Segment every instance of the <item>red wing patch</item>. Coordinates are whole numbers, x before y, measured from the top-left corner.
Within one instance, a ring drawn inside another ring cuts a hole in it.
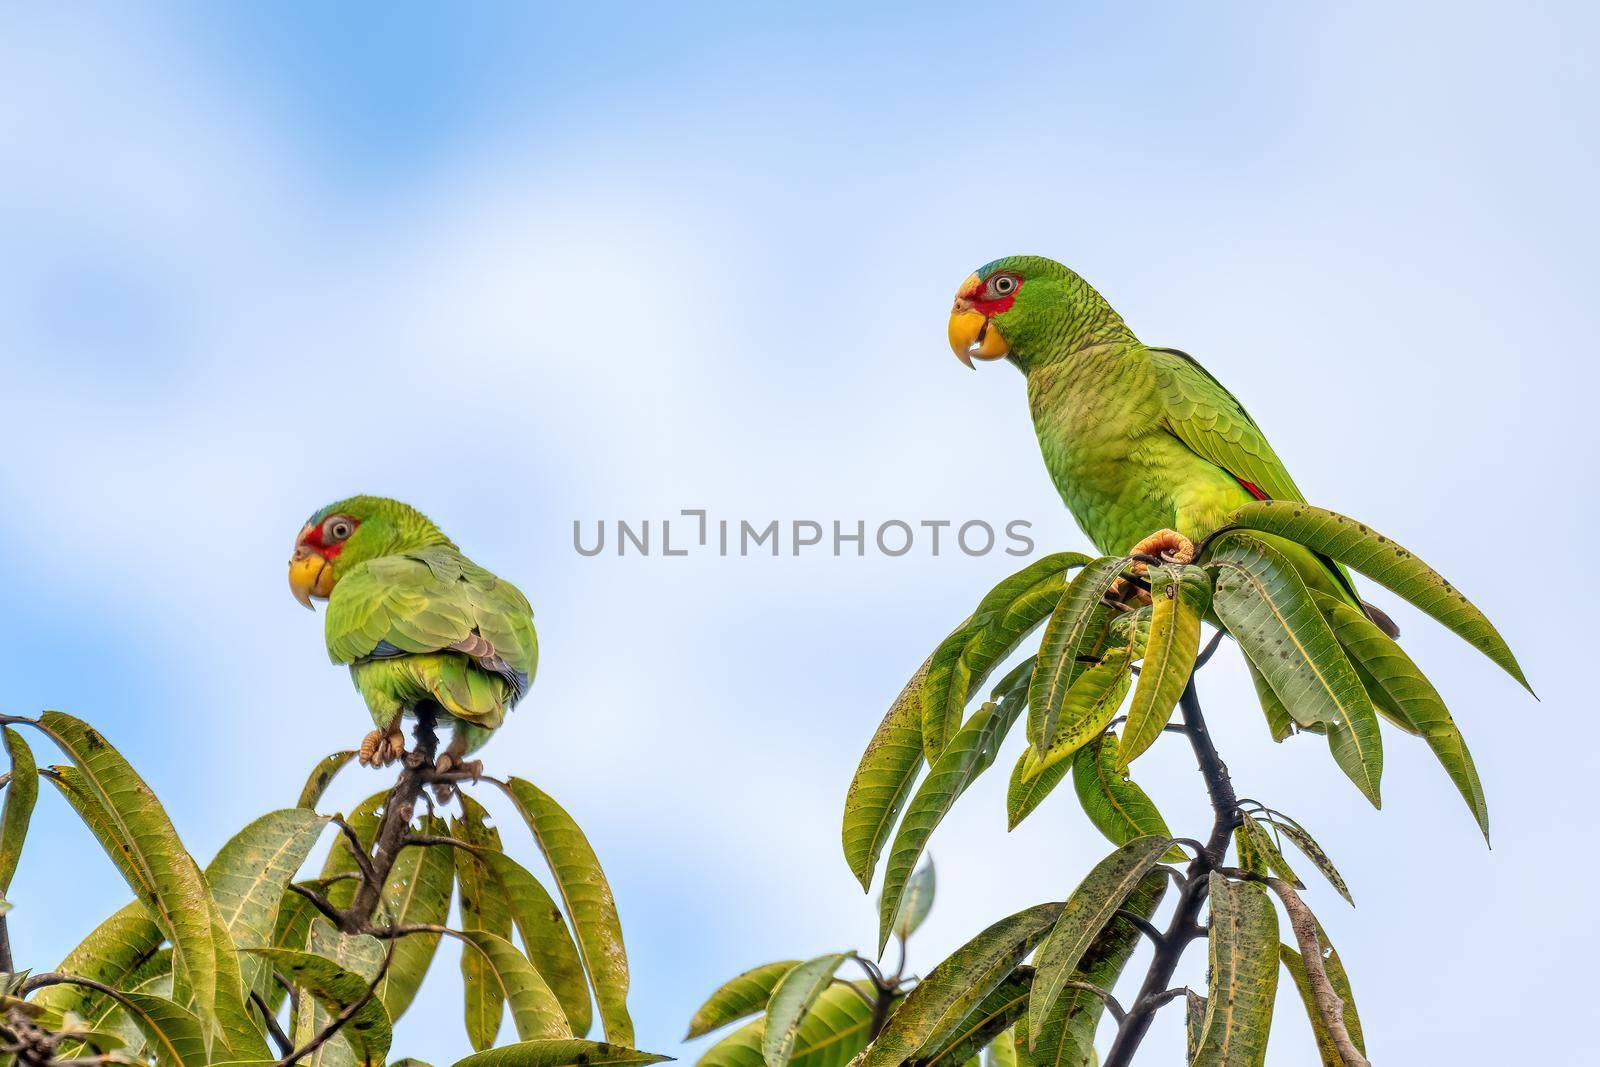
[[[1253,483],[1235,476],[1240,485],[1257,500],[1266,500],[1270,499],[1269,495]]]

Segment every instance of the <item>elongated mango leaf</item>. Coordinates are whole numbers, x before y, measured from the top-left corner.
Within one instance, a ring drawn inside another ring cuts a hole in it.
[[[361,1063],[383,1065],[392,1039],[392,1022],[377,996],[367,996],[370,982],[362,975],[346,970],[333,961],[312,953],[284,949],[254,948],[246,951],[266,961],[277,971],[318,1000],[326,1012],[336,1017],[366,997],[339,1032]]]
[[[1345,881],[1323,849],[1299,823],[1280,812],[1270,811],[1264,816],[1282,836],[1287,837],[1296,847],[1319,871],[1345,900],[1353,906],[1353,899]]]
[[[762,1055],[767,1067],[786,1067],[792,1055],[801,1025],[819,996],[832,983],[834,974],[851,954],[845,952],[826,955],[803,962],[790,969],[777,984],[768,1003],[762,1043]]]
[[[592,1006],[582,958],[558,907],[542,884],[525,868],[502,852],[481,853],[490,874],[496,879],[510,905],[513,921],[521,937],[529,958],[559,1000],[573,1034],[580,1037],[587,1034],[592,1024]]]
[[[1206,564],[1217,573],[1213,606],[1219,617],[1292,716],[1302,726],[1318,723],[1333,725],[1349,722],[1361,710],[1372,716],[1370,702],[1361,683],[1293,565],[1260,538],[1232,532],[1215,541]]]
[[[484,931],[502,939],[510,939],[513,927],[510,904],[499,881],[492,876],[486,865],[471,849],[456,849],[454,853],[455,878],[460,890],[459,898],[462,928],[467,931]],[[464,994],[464,1019],[469,1042],[475,1051],[482,1051],[493,1046],[503,1016],[504,1002],[500,985],[489,972],[493,963],[482,953],[468,951],[461,953],[460,964]],[[461,798],[465,817],[451,822],[451,836],[489,852],[502,851],[499,833],[484,822],[487,814],[477,802],[464,794]]]
[[[1070,761],[1061,761],[1036,773],[1031,773],[1038,757],[1030,746],[1019,757],[1010,776],[1007,794],[1008,831],[1013,829],[1039,806],[1042,802],[1069,773],[1072,765]]]
[[[1291,976],[1304,1004],[1324,1067],[1345,1067],[1345,1063],[1324,1023],[1312,989],[1304,960],[1299,952],[1287,945],[1279,945],[1280,958]],[[1353,1043],[1359,1051],[1365,1054],[1364,1036],[1347,974],[1340,959],[1319,924],[1317,934],[1323,950],[1323,968],[1334,991],[1342,1001],[1345,1027]]]
[[[1263,875],[1272,874],[1292,884],[1297,888],[1304,889],[1304,884],[1294,872],[1271,836],[1262,824],[1250,815],[1241,813],[1239,825],[1235,832],[1240,843],[1241,866]],[[1248,851],[1249,859],[1245,858]]]
[[[1531,693],[1531,689],[1512,652],[1484,614],[1438,573],[1396,542],[1345,516],[1305,504],[1277,501],[1257,501],[1239,508],[1231,518],[1235,525],[1278,534],[1339,561],[1385,586],[1446,626],[1510,674]]]
[[[1028,908],[991,925],[934,968],[890,1017],[888,1023],[866,1051],[859,1067],[898,1067],[925,1047],[938,1047],[984,999],[1010,975],[1056,921],[1062,910],[1062,904],[1048,903]]]
[[[1103,660],[1084,671],[1073,684],[1059,710],[1057,726],[1049,744],[1043,748],[1031,745],[1026,755],[1030,757],[1022,772],[1024,782],[1042,774],[1058,763],[1070,760],[1081,747],[1099,735],[1114,717],[1128,691],[1131,677],[1128,648],[1110,650]]]
[[[1209,979],[1206,1012],[1194,1067],[1261,1067],[1265,1062],[1278,974],[1278,917],[1265,888],[1256,882],[1232,882],[1217,873],[1210,874]]]
[[[985,1050],[981,1067],[1018,1067],[1014,1029],[1003,1032],[995,1038]]]
[[[1031,1061],[1039,1067],[1088,1067],[1095,1062],[1094,1037],[1105,1006],[1101,998],[1089,989],[1070,985],[1064,988],[1041,1023],[1037,1038],[1021,1039],[1025,1020],[1018,1023],[1019,1053],[1031,1045]],[[1070,979],[1109,990],[1115,986],[1141,935],[1136,926],[1125,917],[1114,915],[1084,953]],[[1161,870],[1148,872],[1123,904],[1123,909],[1147,919],[1152,918],[1165,892],[1168,878]]]
[[[325,960],[367,983],[375,981],[383,964],[386,946],[370,935],[348,935],[340,932],[326,919],[319,915],[313,918],[306,942],[305,953]],[[293,1041],[296,1047],[305,1044],[331,1024],[333,1014],[321,998],[310,994],[299,997],[299,1012],[294,1019]],[[360,1061],[353,1042],[341,1031],[300,1061],[303,1067],[354,1067]]]
[[[278,905],[292,876],[302,866],[328,820],[307,809],[294,808],[268,813],[253,821],[226,843],[204,872],[220,918],[236,948],[242,950],[270,946]],[[263,966],[253,956],[239,961],[245,989],[265,989]]]
[[[801,961],[787,960],[762,965],[744,972],[720,986],[694,1014],[684,1040],[691,1040],[751,1014],[763,1010],[782,977]]]
[[[334,777],[357,753],[353,750],[344,750],[331,754],[320,761],[310,774],[297,801],[297,807],[314,810]]]
[[[526,821],[551,870],[576,934],[578,947],[595,992],[605,1036],[613,1044],[632,1045],[634,1029],[625,1004],[629,985],[628,965],[614,899],[596,855],[578,825],[560,805],[530,782],[512,777],[502,786]]]
[[[1118,767],[1124,770],[1159,737],[1190,678],[1199,648],[1201,623],[1211,604],[1211,577],[1199,567],[1171,565],[1149,570],[1152,601],[1149,636],[1145,644],[1139,676],[1123,733]]]
[[[59,963],[56,971],[89,979],[114,988],[127,988],[132,978],[158,953],[163,935],[145,907],[133,900],[100,924]],[[90,1021],[102,1018],[104,997],[84,987],[63,984],[48,987],[35,994],[31,1002],[58,1014],[73,1013]]]
[[[1019,645],[1023,638],[1049,616],[1064,594],[1067,572],[1089,561],[1079,553],[1058,553],[1042,558],[998,584],[981,601],[970,619],[942,642],[933,655],[923,693],[922,731],[925,757],[932,763],[942,752],[965,717],[965,707],[991,671]]]
[[[842,828],[843,850],[848,864],[865,891],[870,890],[874,868],[923,762],[922,719],[922,691],[932,659],[931,655],[901,691],[869,742],[847,792]]]
[[[1198,1055],[1208,999],[1192,990],[1186,990],[1186,1019],[1187,1057],[1189,1062],[1193,1062]]]
[[[465,951],[477,951],[489,964],[487,973],[499,986],[501,996],[509,1006],[518,1037],[523,1041],[572,1037],[563,1009],[541,976],[511,942],[483,930],[466,930],[451,932],[469,946]]]
[[[244,1015],[242,992],[218,980],[218,964],[220,955],[233,956],[233,946],[216,941],[213,926],[215,912],[204,878],[153,792],[127,761],[99,733],[76,718],[57,711],[45,711],[37,724],[74,762],[84,798],[99,809],[99,817],[85,820],[173,946],[176,1001],[194,1005],[210,1040],[222,1027],[216,1022],[224,1011]]]
[[[1006,732],[1012,724],[1002,714],[998,705],[989,703],[982,706],[962,728],[936,761],[911,802],[897,833],[887,862],[884,887],[880,900],[879,954],[886,946],[899,909],[906,884],[932,832],[960,795],[992,763],[997,746],[993,736]],[[1014,706],[1011,715],[1021,710]]]
[[[930,856],[911,876],[903,893],[898,916],[893,925],[893,935],[903,940],[909,938],[925,921],[932,907],[936,889],[936,876],[933,862]]]
[[[1383,763],[1381,735],[1377,715],[1369,702],[1352,708],[1349,722],[1327,725],[1328,746],[1337,764],[1362,792],[1375,808],[1381,808],[1380,781]]]
[[[970,1062],[976,1063],[983,1050],[1008,1032],[1017,1019],[1025,1014],[1033,976],[1033,968],[1020,964],[993,990],[948,1034],[933,1046],[926,1045],[909,1061],[916,1067],[959,1067]]]
[[[1064,903],[1059,918],[1035,958],[1036,975],[1027,1017],[1030,1040],[1037,1041],[1043,1022],[1090,947],[1120,907],[1155,867],[1173,842],[1167,837],[1142,837],[1122,846],[1097,864]]]
[[[873,1011],[862,998],[874,995],[868,982],[847,985],[836,984],[822,993],[801,1025],[790,1059],[790,1067],[846,1067],[866,1045]],[[761,1051],[766,1019],[758,1018],[733,1032],[712,1046],[698,1061],[698,1067],[765,1067]]]
[[[1266,717],[1272,739],[1280,743],[1294,732],[1294,721],[1265,678],[1252,662],[1246,657],[1245,662],[1260,704]]]
[[[142,992],[122,992],[116,999],[138,1028],[144,1040],[144,1047],[160,1067],[204,1067],[208,1061],[202,1027],[195,1015],[168,998]]]
[[[10,761],[10,780],[5,792],[3,813],[0,813],[0,898],[8,891],[18,863],[38,794],[37,766],[31,750],[19,733],[9,727],[4,727],[4,740]]]
[[[1427,743],[1456,786],[1488,842],[1488,812],[1481,783],[1468,747],[1438,692],[1407,654],[1360,611],[1328,596],[1318,594],[1315,599],[1344,648]]]
[[[1029,740],[1036,749],[1044,750],[1055,736],[1064,703],[1079,669],[1080,657],[1089,653],[1096,637],[1097,612],[1106,594],[1127,565],[1126,558],[1102,557],[1086,564],[1061,596],[1045,628],[1038,656],[1038,664],[1030,682],[1028,732]]]
[[[382,921],[392,925],[443,925],[448,919],[454,879],[454,867],[449,850],[435,847],[412,847],[401,851],[388,875],[380,901]],[[440,934],[416,933],[396,940],[390,964],[376,990],[392,1022],[398,1022],[413,1000],[437,951]],[[444,820],[436,816],[425,816],[421,828],[426,834],[443,836],[449,832]]]
[[[1119,739],[1115,733],[1106,732],[1079,749],[1072,762],[1074,786],[1081,805],[1090,822],[1115,845],[1123,845],[1140,837],[1150,836],[1171,837],[1170,830],[1150,797],[1121,770],[1127,764],[1119,752]],[[1163,858],[1168,862],[1182,863],[1186,857],[1182,850],[1174,845]]]
[[[620,1046],[574,1038],[527,1041],[474,1054],[456,1062],[452,1067],[631,1067],[662,1062],[670,1057]]]

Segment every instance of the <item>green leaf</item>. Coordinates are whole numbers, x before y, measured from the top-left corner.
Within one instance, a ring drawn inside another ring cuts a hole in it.
[[[1007,794],[1008,831],[1013,829],[1039,806],[1042,802],[1068,774],[1072,765],[1070,761],[1060,761],[1036,773],[1030,774],[1037,759],[1036,753],[1030,746],[1019,757],[1010,777]]]
[[[547,890],[527,869],[501,852],[488,852],[482,856],[490,872],[497,880],[510,904],[513,919],[531,961],[559,1000],[573,1034],[581,1037],[588,1032],[592,1023],[592,1009],[588,984],[578,949],[559,909]]]
[[[314,810],[334,777],[357,753],[353,750],[345,750],[330,754],[322,759],[312,771],[302,790],[296,806],[303,809]]]
[[[7,726],[3,731],[5,744],[10,759],[11,777],[5,793],[3,813],[0,817],[0,898],[8,891],[18,863],[38,793],[37,767],[30,748],[19,734]]]
[[[898,915],[905,886],[932,832],[960,795],[993,761],[997,734],[1003,736],[1014,720],[1007,721],[995,703],[987,703],[976,712],[941,754],[912,800],[895,838],[887,863],[884,887],[880,900],[879,953],[887,944],[894,921]],[[1012,716],[1021,709],[1013,707]]]
[[[1022,773],[1024,782],[1038,776],[1057,764],[1070,760],[1081,747],[1099,735],[1115,716],[1130,686],[1129,649],[1123,648],[1109,651],[1103,660],[1084,671],[1073,684],[1060,709],[1057,726],[1048,747],[1031,746],[1024,756],[1030,757]]]
[[[327,820],[308,810],[296,808],[273,812],[254,820],[226,843],[204,872],[221,920],[236,948],[242,950],[270,945],[276,913],[288,883],[302,865],[318,839]],[[263,989],[262,966],[252,958],[239,961],[245,989]]]
[[[1261,823],[1248,814],[1241,813],[1239,825],[1235,832],[1241,843],[1241,866],[1263,875],[1274,874],[1302,890],[1306,887],[1294,872],[1271,837]],[[1245,861],[1246,848],[1251,858]]]
[[[1318,723],[1333,725],[1350,721],[1359,708],[1371,713],[1370,703],[1363,687],[1296,570],[1278,551],[1256,537],[1234,533],[1215,541],[1206,564],[1217,572],[1213,609],[1295,720],[1303,726]]]
[[[988,927],[933,969],[890,1017],[888,1023],[866,1051],[859,1067],[898,1067],[925,1047],[938,1047],[983,1000],[1009,976],[1046,933],[1062,911],[1062,904],[1046,903],[1023,910]]]
[[[1345,900],[1353,906],[1353,899],[1345,881],[1322,848],[1298,822],[1279,812],[1269,811],[1264,816],[1280,834],[1288,838],[1296,847],[1319,871]]]
[[[862,982],[848,986],[835,984],[821,995],[801,1025],[790,1060],[790,1067],[846,1067],[866,1045],[873,1013],[861,996],[873,996],[870,984]],[[697,1067],[765,1067],[761,1051],[766,1019],[758,1018],[730,1034],[711,1047],[699,1060]]]
[[[1053,611],[1066,588],[1066,572],[1089,561],[1079,553],[1056,553],[1041,559],[999,583],[981,601],[970,619],[943,641],[933,655],[922,696],[924,753],[931,764],[941,754],[961,723],[970,698],[996,666],[1009,656],[1019,643]]]
[[[903,893],[898,915],[893,925],[893,935],[903,940],[908,939],[924,922],[931,909],[935,895],[936,879],[934,864],[930,857],[912,874]]]
[[[1424,739],[1452,780],[1474,816],[1487,843],[1489,836],[1486,800],[1470,751],[1438,692],[1407,654],[1360,611],[1330,596],[1315,593],[1315,599],[1352,661],[1370,677],[1382,693]]]
[[[1206,1012],[1194,1067],[1261,1067],[1265,1060],[1278,974],[1278,916],[1264,886],[1254,882],[1232,882],[1217,873],[1210,874],[1209,966],[1210,970]]]
[[[243,1037],[234,1021],[245,1016],[241,990],[219,977],[219,968],[237,973],[237,961],[232,944],[216,938],[216,914],[205,880],[153,792],[127,761],[99,733],[71,715],[46,710],[36,724],[72,759],[77,772],[66,792],[173,947],[175,1000],[195,1006],[209,1041],[227,1027],[229,1044]]]
[[[1040,1026],[1037,1039],[1023,1038],[1025,1020],[1018,1022],[1018,1052],[1031,1045],[1031,1061],[1040,1067],[1089,1067],[1095,1061],[1094,1037],[1106,1005],[1095,992],[1076,986],[1065,986]],[[1115,987],[1142,934],[1126,917],[1114,916],[1087,949],[1070,979],[1109,990]],[[1123,909],[1147,919],[1153,918],[1167,887],[1168,876],[1157,869],[1147,874],[1123,904]]]
[[[377,980],[386,952],[385,946],[372,936],[343,934],[319,914],[312,921],[306,944],[306,954],[323,959],[369,983]],[[296,1046],[305,1044],[332,1022],[333,1015],[316,995],[300,996],[300,1012],[294,1019],[293,1039]],[[353,1043],[341,1031],[300,1062],[305,1067],[353,1067],[358,1059]]]
[[[845,802],[842,831],[845,859],[865,891],[870,890],[873,870],[923,762],[922,721],[922,691],[932,659],[931,655],[901,691],[869,742],[850,785]]]
[[[1259,501],[1241,507],[1232,517],[1233,524],[1278,534],[1349,566],[1400,595],[1471,644],[1532,692],[1512,652],[1484,614],[1440,575],[1403,547],[1360,523],[1339,514],[1305,504],[1280,501]]]
[[[1246,656],[1245,662],[1258,698],[1268,723],[1272,739],[1280,743],[1294,733],[1294,721],[1263,675]]]
[[[201,1024],[194,1014],[167,998],[141,992],[123,992],[116,998],[138,1028],[144,1039],[146,1051],[153,1056],[159,1067],[204,1067],[208,1060]]]
[[[1322,1062],[1327,1067],[1345,1067],[1344,1062],[1324,1024],[1312,990],[1304,961],[1300,953],[1286,945],[1279,945],[1280,958],[1291,976],[1305,1006]],[[1330,984],[1343,1003],[1343,1017],[1346,1029],[1355,1047],[1365,1055],[1364,1036],[1347,974],[1339,957],[1319,925],[1317,931],[1319,942],[1324,951],[1323,967]]]
[[[1148,836],[1171,837],[1170,830],[1150,797],[1121,770],[1127,764],[1119,752],[1119,737],[1114,733],[1106,732],[1079,749],[1072,762],[1074,784],[1079,801],[1090,822],[1115,845],[1124,845],[1137,838]],[[1180,848],[1173,846],[1164,857],[1167,862],[1181,863],[1187,858]]]
[[[392,925],[442,925],[448,921],[455,869],[449,849],[435,847],[414,847],[401,850],[389,873],[380,901],[381,920]],[[439,934],[417,933],[396,940],[391,962],[378,986],[378,994],[391,1020],[397,1023],[412,1002],[434,958],[440,938]],[[422,833],[443,836],[449,832],[444,820],[436,816],[423,817]]]
[[[999,1034],[985,1050],[982,1067],[1018,1067],[1016,1046],[1014,1038],[1014,1029]]]
[[[720,986],[695,1013],[684,1040],[691,1040],[739,1019],[764,1009],[773,991],[781,980],[799,961],[787,960],[762,965],[744,972]]]
[[[993,990],[948,1034],[934,1046],[923,1046],[910,1062],[918,1067],[957,1067],[977,1059],[986,1047],[1007,1033],[1017,1019],[1025,1015],[1034,969],[1022,964],[1014,970]]]
[[[1127,559],[1119,557],[1102,557],[1086,564],[1061,596],[1045,628],[1038,656],[1038,664],[1030,683],[1028,735],[1034,747],[1043,751],[1056,735],[1064,703],[1079,671],[1080,657],[1089,653],[1095,641],[1103,598],[1127,565]]]
[[[1207,998],[1190,990],[1186,990],[1186,1020],[1187,1054],[1188,1062],[1193,1062],[1198,1055],[1207,1007]]]
[[[1036,975],[1028,1013],[1028,1031],[1036,1042],[1043,1021],[1092,944],[1117,911],[1157,864],[1173,842],[1165,837],[1143,837],[1123,845],[1096,865],[1065,902],[1059,918],[1035,958]]]
[[[573,1038],[564,1039],[527,1041],[474,1054],[458,1061],[453,1067],[630,1067],[661,1062],[671,1058],[621,1046]]]
[[[1150,633],[1144,647],[1140,672],[1123,733],[1119,767],[1124,770],[1159,737],[1190,678],[1199,648],[1201,623],[1211,604],[1211,579],[1201,568],[1191,566],[1169,565],[1149,570],[1152,600]]]
[[[767,1067],[786,1067],[793,1052],[801,1024],[823,991],[829,987],[837,970],[851,954],[846,952],[821,956],[796,965],[780,979],[769,1000],[762,1043],[762,1056]]]
[[[500,994],[509,1006],[519,1039],[523,1041],[552,1038],[571,1038],[571,1034],[561,1005],[540,975],[511,942],[483,930],[464,930],[451,932],[487,961],[486,975],[498,985]]]
[[[89,979],[114,988],[122,988],[158,953],[163,935],[142,904],[133,900],[101,923],[60,962],[56,971]],[[61,1014],[72,1013],[87,1019],[98,1020],[103,1011],[97,1006],[106,1000],[102,995],[83,987],[62,984],[48,987],[35,994],[31,1001],[47,1010]]]
[[[366,996],[365,1002],[358,1008],[339,1032],[361,1063],[383,1065],[392,1040],[392,1023],[378,996],[368,997],[369,979],[345,969],[329,959],[307,952],[283,949],[254,948],[247,951],[268,962],[272,967],[315,998],[331,1016],[337,1017]]]
[[[459,898],[462,928],[468,931],[485,931],[501,939],[510,939],[513,926],[510,904],[499,881],[492,876],[484,862],[472,850],[456,849],[453,854],[456,881],[460,889]],[[469,1042],[476,1052],[493,1046],[503,1015],[503,998],[500,984],[488,973],[492,964],[483,953],[463,952],[460,959],[464,996],[464,1019]],[[464,793],[461,798],[465,818],[451,821],[451,836],[490,852],[502,851],[499,833],[485,824],[486,810]]]
[[[1349,723],[1327,725],[1328,745],[1337,764],[1376,808],[1381,808],[1380,783],[1382,767],[1382,749],[1380,731],[1377,717],[1369,702],[1362,708],[1352,708]]]
[[[629,977],[627,961],[613,895],[598,861],[584,834],[567,812],[530,782],[512,777],[502,787],[518,807],[550,867],[576,933],[578,947],[594,988],[606,1038],[614,1043],[632,1045],[633,1029],[626,1005]]]

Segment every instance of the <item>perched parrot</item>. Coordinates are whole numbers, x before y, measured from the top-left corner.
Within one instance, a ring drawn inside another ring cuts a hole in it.
[[[957,293],[947,328],[950,345],[962,363],[1005,358],[1025,374],[1032,417],[1048,471],[1077,523],[1102,553],[1120,555],[1134,550],[1188,561],[1195,543],[1224,524],[1231,511],[1252,499],[1305,500],[1259,427],[1236,398],[1192,357],[1174,349],[1148,347],[1139,341],[1110,304],[1074,271],[1046,257],[1016,256],[992,261],[964,280]],[[1360,599],[1347,573],[1335,563],[1298,545],[1270,537],[1309,586],[1358,606],[1392,637],[1399,631],[1385,613]]]
[[[451,741],[435,763],[437,772],[481,773],[481,762],[463,758],[483,745],[530,686],[536,668],[537,642],[530,603],[517,588],[472,562],[423,514],[399,501],[373,496],[355,496],[318,510],[298,533],[289,567],[289,583],[296,600],[311,609],[312,598],[327,599],[325,638],[331,661],[346,665],[376,724],[359,749],[363,765],[387,766],[406,753],[401,721],[422,709],[452,727]]]

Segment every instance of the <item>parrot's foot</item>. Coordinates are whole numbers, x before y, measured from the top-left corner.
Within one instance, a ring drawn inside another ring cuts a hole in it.
[[[389,731],[375,730],[365,736],[359,748],[358,755],[359,762],[364,766],[377,767],[387,767],[406,754],[404,735],[397,728]]]
[[[1106,595],[1105,599],[1110,602],[1109,606],[1125,611],[1141,606],[1151,605],[1152,599],[1149,590],[1120,576],[1113,583]]]
[[[1166,563],[1189,564],[1195,557],[1195,545],[1191,540],[1174,530],[1163,529],[1146,537],[1132,548],[1129,555],[1153,557]],[[1133,574],[1143,576],[1148,570],[1148,563],[1137,559],[1129,568]]]
[[[464,774],[470,776],[475,783],[484,770],[482,760],[464,760],[461,756],[447,750],[438,757],[433,770],[436,775]],[[455,793],[453,783],[446,781],[436,781],[433,785],[433,791],[439,803],[448,803]]]

